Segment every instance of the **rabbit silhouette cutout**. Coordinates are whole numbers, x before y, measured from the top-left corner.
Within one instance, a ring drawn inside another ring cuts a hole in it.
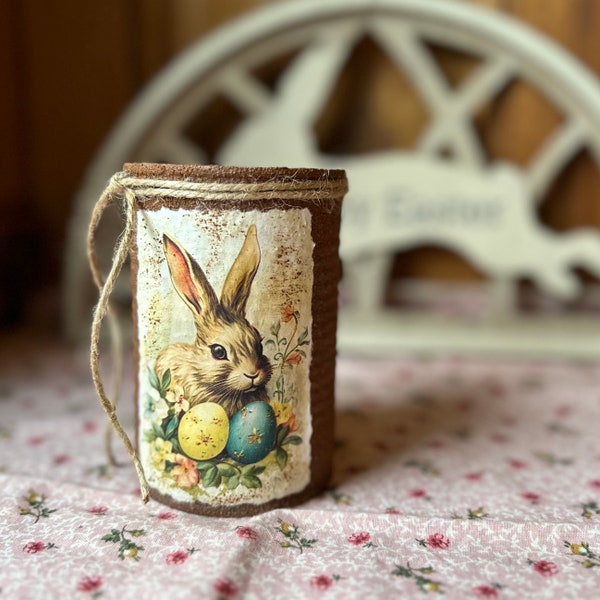
[[[163,233],[163,247],[173,286],[193,315],[196,334],[194,343],[177,342],[166,346],[158,355],[155,367],[158,377],[162,379],[166,371],[170,371],[172,388],[179,387],[191,406],[204,402],[213,402],[222,406],[229,418],[250,402],[268,400],[266,385],[271,378],[272,368],[268,359],[263,353],[261,333],[246,320],[246,307],[252,284],[260,263],[261,255],[255,225],[250,225],[243,244],[226,277],[219,299],[201,268],[191,255],[175,239]]]

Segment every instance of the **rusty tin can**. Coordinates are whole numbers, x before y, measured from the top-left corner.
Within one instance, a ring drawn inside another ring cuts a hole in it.
[[[124,168],[129,177],[154,181],[155,194],[148,190],[136,197],[132,261],[137,399],[137,449],[153,499],[174,507],[199,514],[231,516],[249,514],[304,501],[325,489],[330,473],[333,445],[336,326],[340,264],[338,253],[341,203],[347,187],[345,173],[338,170],[127,164]],[[160,181],[168,182],[169,191],[160,190]]]

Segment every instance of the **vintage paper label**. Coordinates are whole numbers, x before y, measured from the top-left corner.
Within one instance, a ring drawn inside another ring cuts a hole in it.
[[[309,370],[311,361],[312,333],[313,244],[310,211],[303,209],[256,211],[222,210],[207,211],[164,208],[138,211],[136,240],[138,256],[136,295],[137,304],[139,453],[150,486],[179,503],[201,502],[214,506],[232,506],[246,503],[259,504],[302,491],[310,481],[310,455],[311,423]]]

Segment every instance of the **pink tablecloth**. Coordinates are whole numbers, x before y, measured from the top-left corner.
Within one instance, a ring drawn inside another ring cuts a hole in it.
[[[136,496],[137,484],[133,468],[108,468],[103,453],[103,416],[94,395],[84,357],[50,348],[35,353],[7,352],[1,368],[0,485],[0,597],[12,598],[389,598],[444,594],[446,598],[600,598],[600,365],[441,358],[381,360],[340,358],[338,371],[337,446],[332,487],[320,497],[295,509],[278,510],[250,518],[214,519],[182,513],[153,502],[144,507]],[[131,428],[132,402],[123,402],[122,420]]]

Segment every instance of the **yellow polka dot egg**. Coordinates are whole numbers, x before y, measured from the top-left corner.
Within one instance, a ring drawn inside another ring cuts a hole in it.
[[[184,414],[179,424],[178,439],[181,449],[186,455],[195,460],[208,460],[213,458],[223,451],[227,443],[229,435],[229,419],[224,409],[218,403],[206,402],[195,405]]]

